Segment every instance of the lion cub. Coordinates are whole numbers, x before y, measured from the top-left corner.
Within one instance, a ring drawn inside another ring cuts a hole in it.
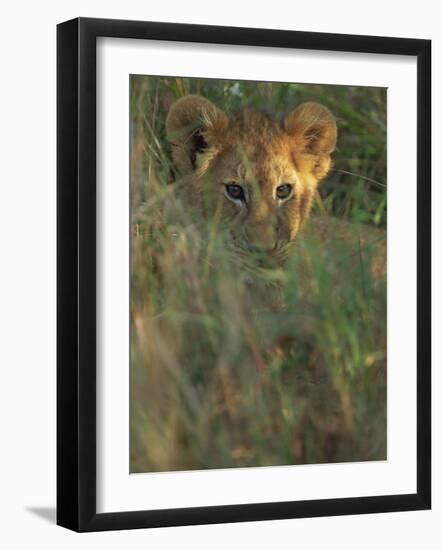
[[[289,242],[295,239],[301,225],[308,215],[318,183],[327,175],[331,165],[331,154],[336,146],[337,131],[335,119],[328,109],[318,103],[304,103],[287,115],[282,124],[266,115],[251,109],[244,109],[229,118],[206,98],[191,95],[182,98],[174,103],[169,112],[166,123],[167,134],[173,146],[173,159],[182,182],[193,187],[200,201],[203,215],[207,218],[218,216],[224,226],[228,227],[235,244],[247,250],[260,251],[274,255]]]
[[[216,219],[219,227],[226,230],[233,245],[244,254],[254,253],[282,264],[287,257],[287,253],[308,217],[318,184],[328,173],[332,164],[331,155],[336,147],[337,129],[335,118],[325,106],[312,102],[303,103],[288,114],[281,122],[253,109],[246,108],[229,117],[206,98],[190,94],[178,100],[170,108],[166,122],[167,134],[173,148],[173,160],[179,181],[201,216],[207,220]],[[341,243],[348,240],[357,260],[361,245],[379,241],[384,248],[378,254],[381,266],[385,265],[385,232],[367,226],[360,228],[334,218],[322,217],[311,221],[310,228],[328,249],[337,241]]]

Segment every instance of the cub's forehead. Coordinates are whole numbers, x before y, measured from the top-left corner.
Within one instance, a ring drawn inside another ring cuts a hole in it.
[[[267,143],[277,140],[282,140],[286,135],[279,121],[264,113],[253,109],[244,109],[231,116],[229,120],[228,131],[230,137],[240,139],[243,143],[258,144],[263,146]]]
[[[218,144],[217,151],[211,163],[211,171],[215,172],[220,181],[231,177],[235,179],[256,179],[260,181],[267,181],[276,182],[286,174],[292,176],[295,169],[292,152],[291,141],[277,120],[261,112],[250,109],[245,109],[231,116],[225,134]]]
[[[284,131],[279,121],[262,112],[250,109],[245,109],[233,115],[230,119],[224,143],[225,156],[247,163],[257,164],[268,163],[274,163],[286,161],[290,162],[292,155],[291,146],[291,142],[288,135]]]
[[[255,142],[249,142],[245,143],[238,143],[228,147],[217,156],[212,166],[212,172],[218,176],[220,181],[230,178],[234,180],[256,180],[259,182],[266,182],[273,183],[278,182],[286,177],[291,181],[296,175],[296,170],[295,165],[289,151],[284,147],[277,146],[276,143],[263,145]]]

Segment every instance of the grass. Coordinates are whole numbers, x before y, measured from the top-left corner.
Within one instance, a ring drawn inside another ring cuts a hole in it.
[[[131,78],[131,376],[131,472],[141,472],[386,459],[386,286],[384,277],[371,268],[377,262],[385,263],[386,187],[386,93],[384,89],[313,85],[257,83],[139,76]],[[188,93],[200,93],[229,113],[246,104],[280,114],[309,99],[326,104],[338,118],[339,135],[334,170],[322,185],[312,212],[327,217],[340,228],[329,232],[327,247],[311,224],[285,268],[254,272],[253,296],[250,292],[250,272],[241,265],[236,265],[226,251],[225,236],[209,223],[192,220],[189,206],[171,182],[170,148],[165,137],[165,117],[172,101]],[[342,226],[351,239],[341,239]]]

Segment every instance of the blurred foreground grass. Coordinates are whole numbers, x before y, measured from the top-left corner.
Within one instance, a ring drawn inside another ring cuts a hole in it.
[[[385,264],[386,186],[386,90],[338,86],[276,84],[147,77],[131,78],[131,443],[130,467],[132,472],[179,470],[386,459],[386,285],[383,276],[373,272],[373,264]],[[338,119],[339,137],[334,170],[321,186],[313,214],[332,217],[326,222],[327,246],[312,220],[286,267],[254,273],[253,296],[250,296],[250,273],[228,255],[223,235],[202,221],[195,223],[190,206],[171,182],[170,148],[165,138],[164,120],[172,101],[188,93],[201,93],[228,113],[247,104],[279,115],[308,99],[328,105]],[[343,230],[351,234],[350,244],[339,236]]]

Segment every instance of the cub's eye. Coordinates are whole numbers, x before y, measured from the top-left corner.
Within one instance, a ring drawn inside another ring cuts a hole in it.
[[[234,200],[237,201],[245,201],[245,197],[244,190],[241,185],[230,183],[225,185],[225,189],[228,196]]]
[[[278,199],[282,200],[286,199],[290,197],[292,193],[293,187],[291,184],[282,184],[276,188],[276,195]]]

